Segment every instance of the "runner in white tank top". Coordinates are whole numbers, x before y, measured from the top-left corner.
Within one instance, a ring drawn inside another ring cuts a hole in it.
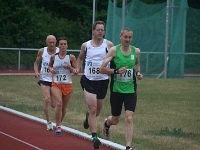
[[[55,55],[53,67],[56,73],[53,76],[53,82],[55,82],[57,84],[72,84],[72,75],[70,74],[70,70],[66,67],[65,66],[66,61],[70,66],[71,68],[70,55],[71,54],[66,54],[66,56],[62,59],[59,58],[59,53],[56,53]]]
[[[40,74],[40,80],[43,81],[52,82],[52,75],[49,70],[48,67],[48,65],[50,60],[51,54],[48,53],[48,48],[46,47],[44,47],[43,55],[42,56],[42,60]],[[59,49],[57,46],[56,48],[56,53],[60,52],[59,51]]]
[[[60,50],[57,48],[56,47],[56,40],[55,36],[51,35],[48,35],[46,39],[46,41],[47,47],[42,48],[38,51],[36,59],[34,64],[35,78],[40,78],[38,84],[41,85],[41,88],[44,99],[44,105],[43,107],[45,115],[47,122],[47,130],[53,130],[53,127],[50,118],[50,105],[51,105],[53,109],[55,107],[55,103],[52,98],[51,100],[51,95],[50,90],[52,82],[52,77],[48,69],[48,65],[50,58],[51,55],[54,54]],[[42,62],[40,72],[39,71],[39,67],[41,60]]]
[[[105,23],[102,21],[96,21],[93,25],[92,29],[93,39],[86,42],[82,44],[81,49],[79,56],[77,60],[77,70],[79,70],[82,65],[82,63],[85,57],[85,63],[84,74],[81,78],[80,82],[81,82],[82,89],[84,90],[85,99],[87,106],[88,111],[86,113],[86,117],[83,123],[84,128],[86,129],[90,128],[91,133],[93,139],[92,140],[94,149],[99,149],[99,147],[101,143],[99,139],[98,140],[97,129],[97,116],[99,115],[106,95],[109,82],[108,75],[104,74],[100,74],[100,67],[102,63],[106,56],[107,50],[113,46],[114,46],[112,42],[105,39],[104,40],[105,31],[104,33],[105,27]]]
[[[76,68],[76,59],[74,55],[68,53],[67,50],[68,46],[67,41],[68,40],[65,37],[59,38],[57,42],[60,50],[59,53],[57,53],[51,56],[48,68],[52,74],[53,79],[52,82],[52,86],[51,91],[56,103],[55,108],[56,128],[56,134],[61,134],[62,130],[61,129],[61,124],[66,112],[67,105],[70,99],[72,91],[72,77],[71,73],[77,73]]]
[[[84,75],[90,80],[104,80],[108,79],[108,75],[104,74],[100,74],[100,67],[102,63],[106,56],[107,52],[107,40],[105,39],[104,38],[102,43],[99,47],[95,47],[91,45],[92,40],[90,40],[87,42],[86,43],[86,53],[85,66]]]

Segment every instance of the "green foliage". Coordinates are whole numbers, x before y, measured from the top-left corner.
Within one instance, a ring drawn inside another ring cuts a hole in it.
[[[2,23],[0,26],[2,30],[0,32],[0,38],[2,39],[0,42],[0,47],[20,47],[39,48],[45,46],[45,39],[48,34],[52,34],[57,37],[64,36],[68,37],[69,43],[71,49],[80,48],[81,43],[91,38],[91,33],[89,32],[91,27],[91,23],[89,23],[89,19],[92,15],[90,7],[85,6],[78,3],[73,4],[73,2],[69,3],[70,2],[59,1],[55,3],[57,4],[47,2],[47,1],[41,1],[37,3],[31,3],[31,5],[27,4],[25,0],[16,1],[11,4],[8,2],[3,2],[0,4],[3,9],[1,11],[1,15],[0,20]],[[47,6],[45,7],[41,6],[36,8],[39,4],[43,4],[42,2]],[[84,13],[85,17],[82,17],[83,15]],[[64,7],[67,5],[69,7]]]
[[[80,48],[80,44],[85,41],[91,38],[91,28],[93,11],[93,1],[89,0],[80,1],[78,0],[58,0],[54,1],[44,0],[23,0],[13,1],[1,0],[0,7],[1,7],[0,14],[0,29],[0,36],[1,40],[0,43],[0,47],[20,47],[39,48],[45,46],[45,39],[48,34],[53,34],[58,37],[63,35],[69,37],[70,48],[72,49]],[[106,22],[107,14],[107,10],[108,0],[96,0],[96,20],[102,20]],[[143,2],[149,4],[153,4],[165,2],[167,0],[140,0]],[[192,6],[199,6],[199,2],[197,1],[188,0],[188,3]],[[117,4],[120,8],[122,5],[122,0],[116,0]],[[127,4],[132,0],[126,0],[125,3]],[[194,42],[199,39],[195,39]]]
[[[80,49],[81,44],[86,41],[92,38],[91,29],[93,13],[93,0],[86,0],[82,1],[78,0],[58,0],[54,1],[44,0],[19,0],[15,1],[1,0],[0,5],[1,9],[0,10],[0,29],[0,47],[23,48],[40,48],[45,46],[45,39],[48,34],[53,34],[58,38],[62,36],[67,37],[69,45],[69,49]],[[199,12],[193,11],[196,9],[189,8],[187,16],[186,37],[186,52],[194,52],[199,53],[200,30],[199,25],[200,27]],[[95,20],[102,20],[106,22],[107,14],[108,0],[96,0],[96,5]],[[16,65],[18,62],[18,55],[13,55],[17,52],[5,51],[0,51],[0,65],[5,65],[9,64]],[[35,52],[27,52],[22,58],[22,64],[27,64],[28,66],[32,66],[36,56]],[[190,57],[189,59],[187,56],[185,63],[186,68],[190,67],[192,71],[193,70],[199,71],[198,70],[199,63],[193,63],[192,59],[198,60],[198,58]],[[198,0],[188,0],[188,5],[195,8],[199,9],[200,3]],[[166,2],[166,0],[139,0],[147,4],[155,4],[159,3]],[[116,0],[118,7],[122,7],[122,0]],[[139,15],[142,15],[144,12],[149,15],[151,12],[142,11]],[[133,0],[126,0],[124,4],[128,4]]]

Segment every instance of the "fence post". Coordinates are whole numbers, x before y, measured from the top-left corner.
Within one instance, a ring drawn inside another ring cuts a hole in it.
[[[20,60],[21,48],[19,48],[18,59],[18,70],[20,70]]]

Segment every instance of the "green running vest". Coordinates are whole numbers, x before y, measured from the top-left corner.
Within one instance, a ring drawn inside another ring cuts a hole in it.
[[[125,53],[124,55],[120,49],[120,45],[117,45],[116,48],[116,55],[113,59],[115,65],[117,69],[120,69],[122,67],[127,67],[127,71],[123,74],[114,74],[113,79],[113,92],[126,93],[135,93],[134,84],[134,78],[133,78],[135,73],[134,72],[134,67],[136,63],[136,51],[134,46],[131,46],[132,48],[130,53],[126,55]]]

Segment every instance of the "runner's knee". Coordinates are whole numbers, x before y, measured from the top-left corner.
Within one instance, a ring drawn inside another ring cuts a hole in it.
[[[133,121],[133,116],[129,115],[128,117],[127,115],[125,119],[126,123],[131,124]]]
[[[112,120],[112,124],[115,125],[117,125],[119,123],[120,119],[118,118],[113,118]]]
[[[48,97],[44,97],[44,102],[49,105],[50,103],[50,98]]]

